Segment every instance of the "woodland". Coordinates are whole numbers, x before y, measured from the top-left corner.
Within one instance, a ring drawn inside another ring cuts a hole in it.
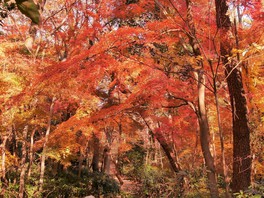
[[[90,196],[134,198],[219,197],[251,197],[260,198],[264,196],[264,57],[264,1],[259,0],[81,0],[0,0],[0,119],[0,197],[7,198],[41,197],[58,198],[69,198]]]

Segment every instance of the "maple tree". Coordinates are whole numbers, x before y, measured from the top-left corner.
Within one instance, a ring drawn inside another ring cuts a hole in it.
[[[20,197],[24,197],[26,192],[30,196],[46,196],[55,191],[54,197],[65,195],[59,184],[57,188],[48,184],[57,181],[46,179],[54,177],[61,178],[63,173],[68,177],[66,169],[78,182],[71,185],[76,187],[75,191],[68,186],[70,195],[82,197],[92,192],[96,196],[119,193],[114,176],[121,186],[126,184],[123,177],[125,175],[138,182],[148,184],[138,195],[158,197],[170,194],[174,196],[195,196],[197,182],[203,196],[218,197],[225,191],[226,198],[240,191],[247,191],[250,185],[259,190],[258,186],[251,183],[251,173],[256,185],[263,170],[261,148],[261,123],[263,119],[263,96],[256,90],[263,85],[257,78],[262,79],[263,42],[254,38],[262,31],[261,18],[253,12],[262,13],[261,2],[252,2],[254,6],[248,6],[247,2],[234,2],[230,5],[223,1],[215,1],[215,11],[210,2],[185,0],[181,1],[168,0],[162,1],[142,0],[112,1],[68,1],[43,2],[41,10],[36,10],[34,1],[22,1],[34,3],[33,10],[27,9],[21,10],[20,1],[16,1],[18,8],[38,26],[29,23],[27,19],[16,24],[16,29],[23,28],[21,32],[25,41],[25,47],[18,39],[13,26],[3,19],[4,36],[0,39],[8,41],[0,49],[0,55],[7,58],[2,67],[1,85],[1,117],[3,123],[1,129],[1,194],[14,193]],[[9,191],[10,183],[17,184],[10,174],[15,164],[11,165],[12,160],[19,161],[19,191]],[[148,183],[149,178],[154,177],[155,169],[163,173],[162,177],[155,176],[158,180],[173,181],[173,185],[169,182],[163,185],[174,186],[172,190]],[[14,65],[9,65],[8,54],[13,54],[17,59],[13,60]],[[34,184],[31,190],[27,185],[29,181]],[[250,25],[241,20],[250,20]],[[87,187],[80,187],[83,181]],[[219,177],[223,178],[221,187]],[[253,31],[255,37],[249,35]],[[19,65],[26,62],[27,66]],[[204,183],[198,179],[204,178]],[[232,193],[229,187],[231,183]]]

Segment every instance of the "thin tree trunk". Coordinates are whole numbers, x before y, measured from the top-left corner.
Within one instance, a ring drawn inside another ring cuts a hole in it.
[[[87,170],[89,171],[90,164],[89,161],[89,150],[90,152],[89,143],[89,139],[86,144],[85,151],[85,158],[86,162],[85,165]]]
[[[151,135],[152,136],[157,140],[164,152],[167,158],[168,159],[171,166],[171,169],[177,174],[177,181],[179,185],[179,188],[178,197],[181,197],[184,193],[185,189],[184,188],[184,175],[180,174],[178,174],[180,171],[181,170],[179,165],[172,156],[172,150],[171,148],[167,143],[162,133],[160,132],[158,132],[154,134],[150,126],[145,119],[141,116],[141,117],[147,126]]]
[[[228,169],[226,163],[225,152],[224,141],[224,137],[221,120],[220,110],[218,94],[217,81],[218,73],[217,73],[220,61],[219,59],[215,72],[213,66],[213,65],[211,61],[209,61],[210,69],[211,67],[213,86],[213,90],[216,108],[217,121],[219,137],[220,141],[221,155],[222,165],[224,178],[224,182],[225,188],[226,198],[230,198],[231,197],[230,190],[230,180],[228,177]]]
[[[104,148],[104,152],[103,157],[104,155],[103,164],[103,172],[107,174],[110,174],[111,158],[111,148],[113,139],[112,135],[113,131],[113,129],[109,127],[106,127],[104,130],[106,137],[108,145]]]
[[[15,157],[19,155],[17,155],[18,151],[17,139],[17,135],[14,124],[13,126],[12,135],[11,145],[12,144],[11,154]]]
[[[10,126],[6,134],[7,135],[4,135],[2,142],[1,146],[0,144],[0,149],[2,158],[1,163],[1,182],[3,182],[3,184],[7,184],[6,175],[6,165],[5,167],[6,161],[6,144],[9,137],[12,133],[12,126]]]
[[[23,198],[24,197],[25,185],[25,176],[27,167],[26,165],[27,149],[26,145],[27,141],[28,127],[29,126],[25,126],[24,130],[23,131],[22,149],[22,153],[21,166],[20,178],[19,193],[19,198]]]
[[[115,165],[115,169],[116,171],[115,175],[117,178],[121,186],[122,184],[123,186],[123,182],[124,183],[122,178],[121,175],[121,174],[118,168],[118,163],[114,160],[112,159],[113,164]]]
[[[39,188],[39,192],[42,193],[43,189],[44,178],[45,168],[46,149],[51,128],[51,122],[53,113],[53,109],[55,101],[56,100],[54,96],[52,99],[52,101],[50,107],[48,119],[47,128],[44,141],[42,154],[41,157],[40,173]]]
[[[165,168],[164,167],[163,160],[163,155],[162,150],[160,145],[159,148],[159,156],[161,169]],[[176,151],[175,150],[175,152],[176,152]],[[177,163],[177,162],[176,161],[176,163]]]
[[[225,188],[226,194],[226,198],[230,198],[231,197],[230,192],[230,182],[228,178],[227,166],[226,164],[225,155],[224,138],[222,126],[220,112],[219,106],[218,93],[216,83],[216,76],[213,72],[213,78],[214,94],[216,106],[217,121],[219,133],[221,149],[221,157],[223,170],[224,178]],[[212,69],[212,64],[211,67]]]
[[[117,145],[118,143],[117,153],[118,151],[117,155],[117,159],[115,160],[114,160],[111,155],[111,160],[115,167],[115,175],[117,178],[121,186],[122,186],[124,182],[123,181],[119,167],[120,150],[120,145],[122,140],[122,136],[123,130],[121,118],[118,122],[117,120],[118,130],[118,140]]]
[[[170,146],[167,143],[162,133],[161,132],[157,133],[154,134],[150,126],[143,116],[141,115],[140,115],[143,120],[148,128],[149,129],[149,133],[156,139],[162,148],[171,166],[171,168],[175,173],[179,173],[180,172],[180,168],[178,164],[176,162],[172,156],[171,150],[172,150]],[[177,177],[177,181],[179,184],[179,192],[178,196],[180,197],[181,196],[184,194],[184,177],[182,174],[178,174]]]
[[[247,103],[244,90],[241,71],[237,64],[240,64],[235,60],[229,61],[229,57],[233,54],[231,52],[234,47],[236,47],[236,41],[232,37],[232,30],[231,32],[232,25],[230,20],[227,14],[228,8],[227,2],[224,0],[215,0],[216,10],[216,16],[217,26],[220,31],[220,50],[222,61],[224,65],[226,70],[226,74],[227,82],[232,110],[233,134],[233,167],[232,188],[233,192],[238,192],[241,190],[246,190],[250,186],[251,172],[251,165],[252,161],[250,149],[250,131],[248,123],[247,110]]]
[[[33,162],[33,158],[34,154],[33,151],[34,141],[34,137],[35,133],[37,130],[37,128],[35,128],[32,132],[31,134],[30,141],[29,157],[29,162],[28,173],[28,177],[32,176],[31,175],[31,170]]]
[[[5,152],[6,148],[5,149],[6,145],[6,144],[8,137],[6,134],[3,138],[3,141],[1,145],[1,151],[2,155],[1,166],[1,181],[4,182],[6,181],[6,171],[5,166],[6,160],[5,162],[6,158],[5,159],[6,155],[6,150]]]
[[[198,85],[198,110],[197,114],[198,118],[200,133],[200,139],[202,151],[205,161],[206,171],[207,169],[208,186],[210,193],[211,197],[219,197],[214,161],[214,159],[210,151],[210,133],[207,115],[205,101],[205,88],[206,90],[205,84],[204,65],[202,60],[198,58],[201,54],[201,50],[200,50],[196,35],[196,31],[193,19],[192,7],[191,4],[192,4],[191,0],[186,0],[187,12],[187,18],[188,26],[190,30],[189,39],[190,44],[192,47],[194,55],[198,59],[197,64],[199,68],[194,74]]]
[[[1,165],[1,181],[5,183],[6,183],[6,171],[5,167],[6,159],[6,151],[5,153],[6,148],[4,147],[6,147],[6,143],[8,138],[8,136],[4,136],[3,139],[3,141],[0,147],[1,151],[1,158],[2,156]]]
[[[177,164],[173,157],[172,158],[172,154],[171,150],[172,150],[168,144],[166,143],[164,138],[162,134],[161,133],[157,133],[156,135],[155,133],[155,137],[160,144],[163,149],[164,152],[167,157],[174,172],[178,173],[180,170],[180,169]]]
[[[172,158],[171,150],[170,146],[167,144],[162,134],[160,133],[154,134],[150,126],[143,116],[141,116],[141,117],[145,123],[149,130],[149,133],[156,138],[159,143],[161,146],[167,158],[168,159],[172,169],[175,173],[178,173],[180,171],[176,164],[176,163],[173,157]]]
[[[198,117],[200,132],[200,139],[202,150],[203,156],[204,156],[207,173],[208,181],[208,187],[210,191],[211,197],[219,197],[217,185],[216,175],[214,163],[214,160],[211,154],[210,149],[210,134],[207,116],[205,104],[205,85],[204,87],[205,82],[205,78],[203,73],[204,72],[200,70],[197,76],[198,76]]]

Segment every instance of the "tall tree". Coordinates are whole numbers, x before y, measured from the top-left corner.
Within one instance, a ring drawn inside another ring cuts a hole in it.
[[[223,64],[225,67],[225,71],[229,93],[232,111],[233,135],[233,167],[232,188],[233,192],[238,192],[241,190],[246,190],[250,186],[251,172],[251,161],[252,161],[250,149],[250,130],[248,121],[248,117],[247,102],[242,78],[242,74],[240,69],[243,63],[240,63],[236,58],[232,58],[232,49],[236,48],[235,42],[232,31],[232,24],[228,15],[227,14],[228,9],[228,5],[226,0],[215,0],[216,10],[216,18],[217,26],[220,32],[220,52]]]
[[[211,153],[210,148],[210,133],[207,114],[205,98],[205,77],[204,64],[203,59],[199,59],[199,56],[201,56],[201,50],[199,46],[198,40],[196,36],[196,30],[195,25],[193,19],[192,4],[191,6],[192,0],[186,0],[187,10],[187,18],[188,24],[190,31],[189,38],[189,42],[192,48],[193,53],[197,60],[197,64],[199,68],[195,72],[195,77],[198,84],[198,108],[197,115],[199,124],[200,132],[200,140],[203,154],[207,171],[208,183],[208,187],[210,191],[211,197],[219,197],[217,185],[216,172],[214,163],[214,159]]]

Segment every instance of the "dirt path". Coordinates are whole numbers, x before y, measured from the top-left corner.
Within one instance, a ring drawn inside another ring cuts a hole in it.
[[[140,185],[138,182],[130,180],[129,179],[124,177],[124,178],[122,177],[123,184],[119,187],[121,187],[120,189],[123,195],[128,195],[130,197],[136,197],[136,193],[139,191]],[[120,198],[123,197],[128,197],[126,196],[119,196]]]

